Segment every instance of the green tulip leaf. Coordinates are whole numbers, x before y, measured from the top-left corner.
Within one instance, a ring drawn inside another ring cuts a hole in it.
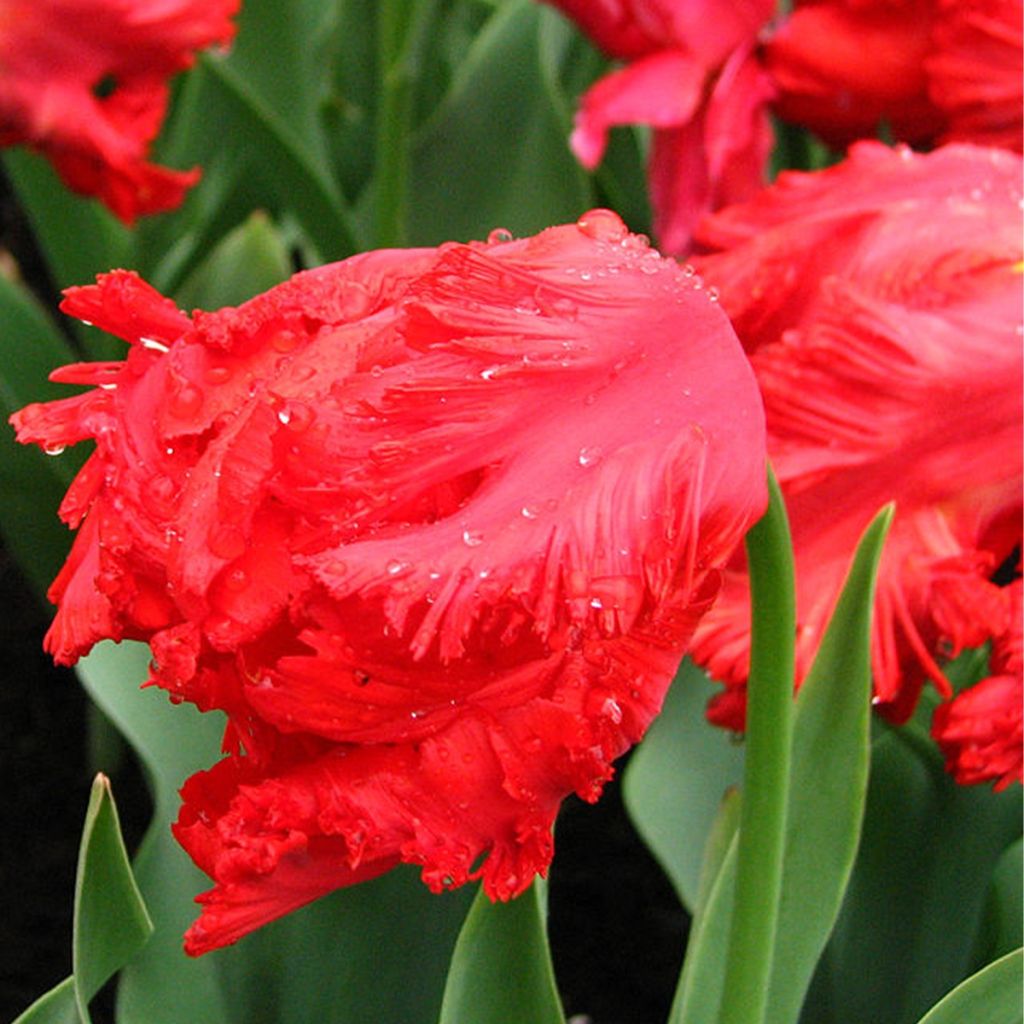
[[[781,899],[766,1021],[796,1021],[815,967],[837,917],[856,856],[865,806],[870,753],[869,736],[871,683],[870,636],[877,568],[893,512],[890,507],[882,511],[864,533],[838,602],[811,669],[799,693],[795,719]]]
[[[1024,1019],[1022,1004],[1024,1000],[1024,953],[1019,948],[990,964],[955,988],[921,1019],[920,1024],[1012,1024],[1020,1024]]]
[[[562,118],[546,89],[539,63],[537,39],[543,13],[537,4],[521,0],[501,4],[467,51],[444,102],[417,134],[411,154],[411,173],[416,197],[409,212],[409,237],[414,244],[436,244],[452,239],[482,238],[493,228],[503,227],[518,235],[530,234],[556,223],[574,220],[595,202],[588,180],[569,150]]]
[[[75,1021],[90,1024],[89,1003],[109,979],[138,953],[154,930],[129,864],[108,779],[101,774],[97,776],[92,788],[80,846],[75,891],[72,959],[73,975],[43,997],[18,1018],[17,1024],[45,1024]]]
[[[281,237],[265,213],[257,212],[223,238],[176,292],[176,300],[182,308],[216,309],[228,305],[237,305],[279,283],[289,276],[292,269],[287,249]]]
[[[7,426],[0,466],[0,524],[5,544],[21,566],[36,593],[43,596],[60,567],[70,545],[70,534],[57,518],[56,510],[85,453],[70,451],[51,458],[36,446],[16,444],[12,430]],[[78,359],[28,290],[0,274],[0,317],[4,324],[0,336],[0,415],[4,419],[30,403],[68,397],[73,391],[66,386],[48,382],[48,374],[55,368]]]
[[[543,884],[538,880],[520,897],[507,903],[492,903],[481,888],[466,919],[456,945],[444,993],[439,1024],[562,1024],[563,1016],[555,984],[546,934],[546,913]]]

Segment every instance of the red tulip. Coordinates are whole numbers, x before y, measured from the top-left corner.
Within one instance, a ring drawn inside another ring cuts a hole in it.
[[[992,674],[937,708],[933,717],[933,734],[945,754],[947,768],[961,784],[972,784],[994,780],[996,791],[1004,789],[1024,776],[1024,686],[1022,682],[1022,590],[1020,578],[999,593],[1005,598],[1005,625],[1003,631],[994,636],[990,667]]]
[[[636,123],[654,127],[649,173],[656,235],[663,250],[679,255],[689,248],[693,228],[703,213],[751,197],[763,184],[772,137],[765,107],[773,91],[754,53],[758,34],[775,7],[769,0],[747,0],[741,3],[712,0],[606,0],[594,3],[577,0],[547,0],[570,16],[609,56],[627,61],[627,66],[598,81],[582,98],[570,144],[583,166],[592,169],[602,160],[610,127]]]
[[[133,345],[124,363],[68,366],[55,379],[99,386],[79,396],[23,410],[13,418],[20,439],[55,448],[94,436],[98,448],[68,492],[60,513],[80,534],[50,594],[60,608],[46,643],[59,661],[70,662],[102,638],[137,637],[153,647],[152,682],[201,708],[227,711],[229,758],[187,782],[176,836],[216,883],[186,943],[193,954],[221,945],[323,893],[412,861],[435,890],[480,877],[493,899],[517,895],[550,863],[552,821],[566,793],[596,799],[616,757],[639,739],[656,713],[697,620],[717,592],[719,570],[765,502],[763,418],[756,384],[727,319],[696,279],[628,233],[614,214],[597,210],[574,224],[512,242],[500,231],[487,243],[371,253],[297,276],[240,307],[186,317],[131,273],[119,271],[67,294],[65,310],[119,335]]]
[[[231,40],[234,30],[231,20],[241,0],[0,0],[0,145],[27,144],[47,155],[69,189],[97,197],[127,224],[141,215],[175,208],[199,177],[199,170],[174,171],[146,162],[148,148],[160,129],[169,98],[168,79],[192,63],[196,49]]]
[[[857,537],[879,506],[895,499],[897,512],[880,568],[872,647],[876,704],[897,723],[910,716],[926,679],[945,697],[952,695],[941,662],[1006,630],[1005,595],[990,578],[1021,541],[1021,159],[1001,150],[952,145],[926,156],[861,142],[842,165],[818,174],[787,174],[753,203],[723,211],[706,222],[701,237],[715,252],[695,262],[710,285],[716,286],[754,365],[766,404],[769,454],[782,484],[791,517],[796,559],[799,675],[807,670],[838,593]],[[710,709],[713,720],[741,729],[748,658],[748,583],[741,563],[728,572],[722,596],[698,629],[695,654],[727,688]]]
[[[778,91],[777,110],[784,118],[810,127],[832,144],[840,147],[885,128],[898,139],[918,144],[958,140],[1022,150],[1022,0],[812,0],[800,3],[767,44],[765,64]]]

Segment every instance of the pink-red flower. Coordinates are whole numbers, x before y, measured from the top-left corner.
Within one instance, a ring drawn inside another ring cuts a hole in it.
[[[933,733],[945,755],[947,768],[962,785],[993,781],[998,792],[1024,776],[1024,698],[1022,644],[1022,587],[1020,578],[1000,592],[1005,604],[1005,622],[1003,630],[994,635],[990,665],[991,675],[937,708],[933,717]]]
[[[175,208],[199,177],[199,170],[175,171],[147,162],[148,148],[160,129],[169,98],[168,79],[192,63],[196,49],[231,40],[234,29],[230,20],[241,0],[0,0],[0,145],[28,144],[46,155],[70,189],[98,198],[128,224],[141,215]]]
[[[832,144],[841,146],[885,128],[897,138],[914,143],[965,141],[1022,150],[1022,0],[806,0],[782,23],[766,48],[765,62],[778,92],[777,110],[785,118],[810,127]]]
[[[551,826],[561,799],[571,790],[595,800],[615,758],[640,737],[655,714],[699,616],[718,591],[719,570],[764,504],[764,425],[754,377],[726,318],[695,277],[627,233],[615,214],[595,210],[574,224],[515,241],[497,231],[487,243],[371,253],[302,274],[237,308],[186,316],[133,274],[120,270],[67,294],[64,309],[131,342],[125,362],[66,366],[54,379],[97,386],[73,398],[25,409],[13,418],[20,439],[56,449],[92,437],[97,447],[69,491],[60,513],[79,535],[50,596],[60,606],[46,643],[59,661],[71,662],[102,638],[136,637],[152,645],[152,680],[177,699],[228,712],[227,758],[187,782],[175,835],[215,882],[186,946],[194,954],[219,946],[330,890],[377,874],[402,861],[421,864],[425,882],[436,890],[479,877],[495,899],[518,895],[552,858]]]
[[[765,107],[773,91],[755,55],[756,36],[775,8],[772,0],[746,0],[742,2],[673,0],[547,0],[572,18],[608,56],[628,63],[599,81],[582,98],[571,142],[575,154],[589,170],[602,160],[610,127],[638,123],[653,127],[649,172],[656,236],[664,251],[679,255],[688,249],[693,228],[703,213],[750,197],[762,186],[772,137]]]
[[[757,200],[708,218],[700,236],[714,252],[695,261],[710,286],[716,286],[751,359],[765,399],[770,457],[781,480],[791,518],[797,570],[798,674],[806,673],[838,593],[857,537],[880,505],[895,500],[897,512],[881,563],[872,639],[875,697],[879,710],[898,723],[910,715],[926,680],[947,698],[951,693],[941,661],[1006,630],[1006,596],[990,578],[1021,540],[1021,159],[1003,150],[951,145],[924,157],[867,142],[856,145],[843,165],[815,174],[786,173]],[[748,658],[748,583],[741,563],[728,572],[720,599],[699,628],[695,654],[727,687],[710,708],[714,721],[742,728]]]

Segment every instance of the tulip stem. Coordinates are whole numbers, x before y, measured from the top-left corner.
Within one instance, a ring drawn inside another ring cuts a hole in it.
[[[735,896],[720,1017],[721,1024],[756,1024],[763,1021],[768,999],[780,901],[785,833],[787,820],[793,713],[795,621],[794,575],[791,539],[783,500],[775,476],[769,470],[769,509],[748,534],[746,546],[751,586],[752,624],[751,663],[747,702],[746,751],[736,873]]]
[[[414,110],[414,86],[419,69],[420,57],[433,17],[436,0],[378,0],[377,41],[379,104],[376,119],[376,159],[374,179],[376,224],[375,247],[393,247],[407,244],[412,122]]]

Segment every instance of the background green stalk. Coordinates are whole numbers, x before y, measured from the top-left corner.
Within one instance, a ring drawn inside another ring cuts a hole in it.
[[[414,99],[413,85],[417,77],[421,51],[432,21],[436,0],[378,0],[377,47],[379,89],[379,106],[376,118],[375,213],[376,236],[372,247],[388,248],[408,244],[408,214]]]
[[[755,1024],[763,1020],[773,959],[779,909],[788,801],[793,710],[795,618],[794,571],[789,527],[781,494],[773,473],[769,470],[769,507],[764,517],[748,533],[746,544],[751,590],[752,620],[751,664],[747,699],[746,750],[734,904],[720,1018],[722,1024]]]

